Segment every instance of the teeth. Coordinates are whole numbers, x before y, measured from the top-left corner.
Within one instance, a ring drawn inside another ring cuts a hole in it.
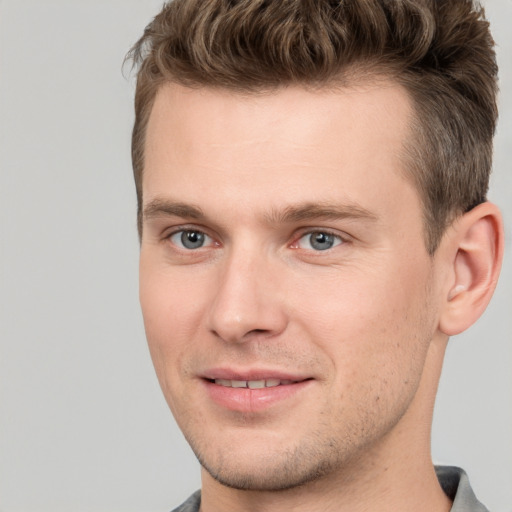
[[[215,384],[226,387],[238,388],[261,389],[267,387],[275,387],[281,385],[288,385],[293,383],[295,381],[289,380],[270,379],[262,380],[255,380],[247,381],[237,380],[215,379]]]
[[[265,380],[259,380],[257,381],[247,381],[247,387],[251,389],[261,389],[265,387]]]

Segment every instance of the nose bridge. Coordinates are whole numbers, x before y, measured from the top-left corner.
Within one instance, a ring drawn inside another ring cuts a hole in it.
[[[210,330],[223,340],[233,342],[243,342],[257,334],[265,336],[275,335],[283,330],[286,324],[283,306],[280,302],[277,284],[272,277],[274,273],[272,267],[272,260],[261,247],[252,247],[246,244],[238,247],[233,247],[226,256],[219,274],[217,293],[212,302],[209,319],[210,325]]]

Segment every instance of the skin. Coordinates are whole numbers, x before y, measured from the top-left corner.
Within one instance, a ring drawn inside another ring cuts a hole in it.
[[[382,82],[333,91],[308,91],[295,86],[268,94],[246,96],[225,91],[166,85],[158,93],[148,125],[143,183],[144,211],[140,266],[140,296],[150,353],[168,405],[203,466],[202,511],[257,510],[449,510],[450,503],[437,482],[430,457],[430,422],[447,336],[462,328],[447,312],[447,303],[452,304],[472,274],[454,269],[463,226],[450,229],[433,258],[425,250],[421,200],[405,174],[401,154],[412,112],[407,94],[397,84]],[[231,390],[220,400],[211,378],[224,378],[257,379],[286,376],[300,382],[265,391]],[[333,246],[322,251],[312,245],[311,234],[327,233]],[[192,250],[183,246],[183,235],[204,234],[204,244]],[[494,232],[488,221],[477,233]]]

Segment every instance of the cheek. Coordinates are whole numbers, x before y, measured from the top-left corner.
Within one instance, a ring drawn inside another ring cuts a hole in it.
[[[204,311],[203,301],[205,294],[191,292],[195,289],[199,289],[199,284],[183,279],[166,269],[161,271],[157,264],[153,264],[141,257],[139,294],[148,345],[155,369],[165,394],[170,380],[178,381],[179,374],[184,370],[183,359],[186,351],[197,337],[197,333]]]
[[[296,311],[295,319],[313,342],[332,360],[342,390],[355,381],[367,389],[372,382],[378,387],[386,386],[405,376],[404,381],[418,381],[422,366],[432,334],[433,317],[428,298],[427,275],[422,275],[412,268],[387,265],[385,269],[376,265],[373,270],[362,272],[342,272],[318,283],[302,281],[301,292],[291,295],[298,298],[292,308]]]
[[[205,278],[193,272],[183,272],[180,267],[173,267],[165,263],[159,255],[153,256],[150,250],[141,253],[139,273],[139,296],[146,329],[153,335],[151,341],[167,344],[166,340],[171,339],[175,342],[197,326],[202,310],[202,299],[205,295]]]

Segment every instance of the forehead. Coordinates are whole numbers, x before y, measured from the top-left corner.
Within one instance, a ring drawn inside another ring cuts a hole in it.
[[[161,86],[157,92],[148,124],[146,141],[150,144],[162,136],[170,135],[173,129],[179,131],[179,135],[190,144],[199,139],[204,143],[220,144],[222,136],[230,132],[235,137],[223,142],[232,147],[238,144],[257,142],[254,137],[262,136],[260,143],[272,138],[293,137],[300,143],[300,137],[308,139],[315,129],[323,129],[336,128],[342,131],[355,131],[366,136],[400,142],[408,131],[409,118],[412,111],[408,94],[402,86],[386,78],[373,78],[367,82],[355,80],[351,86],[312,89],[298,86],[283,87],[269,92],[237,93],[230,90],[215,88],[190,88],[171,83]],[[340,133],[339,141],[347,138],[348,133]],[[382,123],[392,130],[381,130]]]
[[[393,82],[383,80],[337,89],[308,90],[300,87],[289,87],[266,93],[245,95],[224,90],[204,88],[192,89],[174,84],[163,86],[158,92],[147,127],[143,184],[144,204],[167,195],[181,201],[216,201],[225,208],[244,194],[244,208],[253,212],[265,206],[274,209],[294,201],[315,203],[345,201],[349,203],[378,207],[387,189],[390,195],[399,193],[397,187],[410,187],[403,179],[403,144],[408,136],[411,105],[406,90]]]

